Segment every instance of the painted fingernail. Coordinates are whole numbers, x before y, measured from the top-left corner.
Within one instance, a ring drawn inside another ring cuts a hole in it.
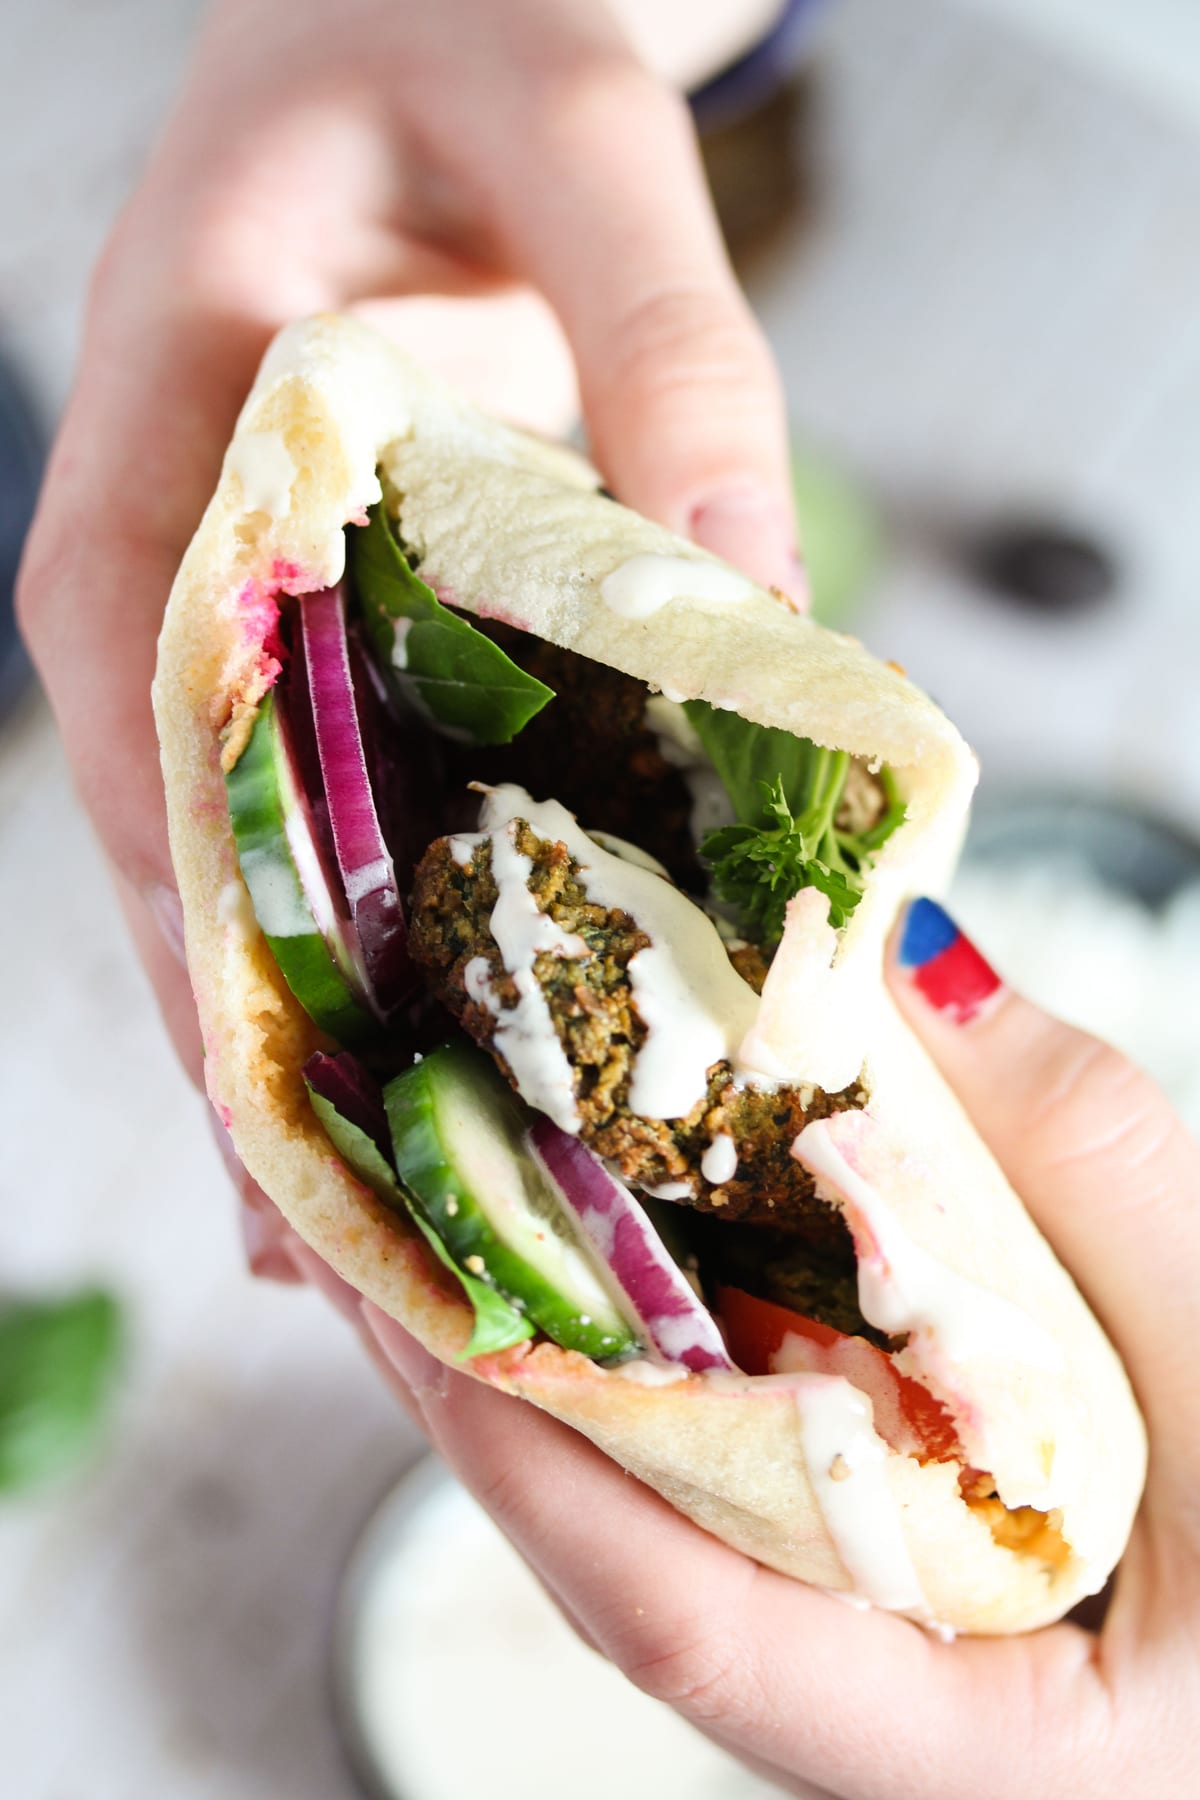
[[[157,925],[164,940],[179,963],[186,968],[186,949],[182,908],[178,893],[171,887],[165,884],[156,884],[143,891],[143,898]]]
[[[905,919],[897,957],[898,965],[909,973],[912,984],[935,1010],[948,1014],[960,1025],[976,1019],[1003,987],[1000,978],[941,906],[931,899],[921,897],[911,902]]]
[[[385,1356],[417,1398],[423,1402],[444,1399],[448,1391],[449,1370],[428,1352],[413,1335],[373,1303],[364,1300],[361,1310],[366,1327],[379,1345]]]
[[[719,491],[693,508],[688,521],[688,532],[695,542],[745,571],[752,579],[768,587],[777,587],[802,608],[806,603],[807,585],[797,550],[795,526],[791,510],[766,489],[747,485]]]

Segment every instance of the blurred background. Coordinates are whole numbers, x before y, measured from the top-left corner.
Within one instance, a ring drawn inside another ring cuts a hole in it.
[[[1200,1125],[1200,730],[1200,13],[1190,0],[801,0],[631,8],[648,52],[690,88],[730,246],[786,375],[796,446],[797,499],[820,612],[911,670],[981,751],[985,782],[957,908],[1004,969],[1148,1062]],[[0,1698],[8,1790],[31,1800],[236,1797],[351,1800],[366,1777],[346,1760],[345,1700],[370,1682],[333,1656],[335,1597],[364,1520],[419,1448],[342,1323],[313,1293],[252,1283],[244,1271],[234,1204],[199,1101],[173,1066],[44,708],[23,664],[5,607],[42,452],[71,382],[89,269],[170,105],[201,8],[190,0],[11,0],[4,13],[8,122],[0,182],[0,868],[2,984],[10,1025],[0,1041]],[[689,1771],[688,1792],[732,1796],[753,1790],[727,1767]],[[33,1392],[50,1392],[51,1424],[30,1423]],[[86,1289],[73,1311],[40,1304]]]

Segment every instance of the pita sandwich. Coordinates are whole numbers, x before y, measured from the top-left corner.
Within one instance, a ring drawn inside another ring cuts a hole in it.
[[[977,771],[959,733],[904,674],[607,496],[586,461],[484,417],[360,323],[329,316],[288,327],[270,347],[169,600],[153,692],[209,1093],[245,1166],[307,1243],[438,1356],[566,1421],[707,1531],[773,1569],[947,1632],[1004,1633],[1041,1626],[1102,1586],[1122,1552],[1144,1480],[1144,1432],[1119,1359],[891,1000],[882,981],[883,942],[906,895],[937,893],[954,864]],[[335,767],[346,748],[331,687],[349,669],[358,707],[400,730],[398,761],[365,749],[377,821],[355,845]],[[270,717],[291,718],[291,774],[308,835],[285,829],[286,871],[257,832]],[[313,1077],[334,1064],[371,1089],[364,1113]],[[313,954],[351,1008],[306,1008]],[[401,813],[427,840],[403,851],[388,821]],[[511,1273],[527,1250],[551,1299]],[[470,1188],[492,1223],[464,1238]],[[810,832],[812,793],[825,781],[838,791]],[[528,1182],[554,1203],[529,1225]],[[577,1296],[594,1292],[604,1336]],[[554,1270],[577,1272],[573,1304]]]

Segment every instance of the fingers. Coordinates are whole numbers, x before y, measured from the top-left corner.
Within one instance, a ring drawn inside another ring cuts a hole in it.
[[[1200,1441],[1200,1396],[1193,1325],[1200,1274],[1200,1151],[1154,1083],[1115,1050],[1051,1017],[1003,985],[939,907],[921,899],[912,904],[895,946],[891,983],[901,1009],[924,1042],[1053,1247],[1079,1283],[1123,1356],[1150,1422],[1161,1471],[1163,1457],[1181,1458],[1194,1481]]]
[[[755,578],[800,598],[805,588],[796,553],[783,397],[772,359],[729,268],[710,203],[686,106],[625,56],[589,57],[574,71],[558,68],[496,168],[493,202],[509,252],[521,272],[541,288],[561,316],[577,360],[583,404],[596,458],[619,497],[745,568]]]
[[[158,629],[174,573],[213,487],[228,434],[263,340],[255,331],[252,349],[234,321],[181,314],[166,302],[150,319],[122,295],[100,301],[85,343],[83,370],[59,433],[20,574],[17,599],[21,623],[62,730],[80,790],[113,862],[142,895],[173,886],[150,696]]]
[[[177,1048],[194,1079],[199,1073],[199,1039],[182,959],[182,928],[168,846],[164,802],[150,695],[158,631],[174,573],[215,482],[225,440],[261,344],[260,335],[234,320],[181,313],[169,295],[154,297],[144,267],[126,261],[100,280],[84,351],[81,375],[60,430],[20,572],[17,601],[21,624],[62,732],[79,792],[118,875],[122,901]]]

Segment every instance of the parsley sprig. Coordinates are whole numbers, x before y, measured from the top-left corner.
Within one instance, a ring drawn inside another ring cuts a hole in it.
[[[904,817],[905,808],[889,770],[879,771],[887,806],[878,822],[863,832],[840,829],[836,821],[850,763],[849,756],[694,702],[686,710],[738,811],[739,823],[707,833],[700,852],[711,868],[714,897],[736,910],[742,929],[757,942],[770,946],[782,936],[787,904],[803,887],[815,887],[829,899],[829,922],[839,930],[852,915],[864,890],[864,878],[875,854]]]

